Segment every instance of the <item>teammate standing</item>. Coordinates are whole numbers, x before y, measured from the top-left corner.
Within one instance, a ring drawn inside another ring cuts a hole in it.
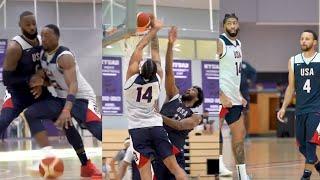
[[[231,131],[232,137],[232,148],[236,164],[237,173],[238,179],[244,180],[249,179],[246,170],[244,148],[245,129],[244,120],[242,113],[243,107],[245,107],[247,103],[245,99],[242,96],[240,92],[241,71],[242,57],[241,44],[237,37],[239,30],[239,26],[238,17],[234,14],[226,14],[223,23],[224,33],[220,35],[218,43],[218,47],[217,52],[220,58],[220,91],[219,95],[222,106],[221,112],[228,112],[221,119],[225,119]],[[222,161],[222,158],[219,160]]]
[[[319,122],[320,124],[320,84],[319,80],[320,76],[320,56],[316,49],[318,38],[317,34],[311,30],[306,30],[301,33],[300,44],[302,53],[297,54],[289,59],[288,66],[289,73],[288,80],[288,85],[286,90],[283,104],[277,115],[279,120],[283,122],[283,119],[285,115],[286,109],[290,103],[294,94],[296,94],[296,138],[299,150],[305,158],[305,165],[304,172],[300,180],[309,180],[311,176],[314,166],[319,173],[320,171],[320,164],[316,152],[316,148],[320,143],[319,139],[320,129]]]

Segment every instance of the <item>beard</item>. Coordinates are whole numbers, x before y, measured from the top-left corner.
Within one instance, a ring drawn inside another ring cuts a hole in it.
[[[22,30],[22,34],[26,37],[31,40],[35,40],[33,39],[37,38],[37,37],[38,34],[37,29],[34,34],[31,34],[26,31],[23,29]]]
[[[235,29],[237,30],[233,33],[226,29],[227,34],[231,37],[236,37],[239,31],[239,27],[238,29]]]
[[[189,101],[193,100],[193,97],[192,96],[187,94],[183,94],[181,98],[183,102],[184,101],[185,103],[185,101]]]
[[[301,50],[304,52],[308,51],[312,49],[312,48],[311,44],[310,46],[306,45],[305,46],[301,46]]]

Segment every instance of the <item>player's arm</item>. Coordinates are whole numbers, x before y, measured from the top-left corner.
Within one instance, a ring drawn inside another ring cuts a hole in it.
[[[217,55],[219,58],[219,60],[222,55],[223,53],[223,44],[220,39],[217,41]]]
[[[60,56],[58,60],[57,61],[58,66],[63,70],[64,78],[65,81],[68,87],[68,94],[66,100],[66,102],[62,111],[55,124],[60,127],[65,126],[63,127],[68,128],[69,125],[72,126],[71,114],[70,114],[74,101],[75,103],[76,98],[76,94],[78,90],[78,84],[76,74],[76,69],[75,60],[72,54],[65,54],[61,56]]]
[[[171,119],[165,116],[162,116],[165,124],[172,128],[176,129],[177,130],[188,130],[192,129],[198,125],[201,121],[202,117],[199,115],[193,114],[192,116],[188,118],[182,119],[179,121]]]
[[[175,81],[173,69],[173,50],[174,42],[176,41],[177,37],[177,29],[176,27],[172,27],[169,32],[168,37],[168,43],[166,55],[165,77],[165,85],[166,93],[168,100],[172,99],[173,97],[179,93],[179,91],[175,83]]]
[[[224,92],[220,89],[219,92],[220,103],[221,103],[223,107],[227,108],[232,107],[232,103],[229,97],[226,96]]]
[[[159,51],[159,42],[158,37],[156,34],[151,40],[151,53],[152,61],[154,61],[156,63],[157,67],[157,73],[160,77],[162,80],[163,75],[163,71],[161,65],[161,61]]]
[[[4,61],[3,64],[3,82],[5,86],[22,85],[23,85],[27,86],[30,78],[29,76],[22,77],[15,74],[15,71],[19,61],[22,55],[22,50],[20,46],[17,42],[13,41],[10,41],[7,48]]]
[[[295,92],[295,81],[294,72],[291,63],[291,59],[289,59],[288,64],[288,72],[289,70],[288,79],[288,85],[285,92],[284,100],[282,106],[277,115],[279,120],[282,121],[285,114],[286,109],[290,103]]]
[[[130,79],[129,78],[135,74],[139,73],[139,64],[142,59],[143,51],[143,49],[147,46],[150,41],[157,33],[160,29],[161,29],[162,25],[160,26],[155,26],[149,31],[147,35],[145,35],[142,39],[137,45],[130,59],[128,68],[126,76],[126,80]]]
[[[125,176],[127,169],[127,168],[130,164],[130,162],[127,162],[123,160],[120,162],[119,171],[117,174],[116,180],[123,180],[121,179]]]

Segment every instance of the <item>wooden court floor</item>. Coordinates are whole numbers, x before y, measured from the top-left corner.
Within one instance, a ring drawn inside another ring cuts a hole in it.
[[[304,158],[298,151],[295,140],[294,138],[279,138],[275,137],[261,138],[254,137],[256,138],[248,138],[245,143],[246,151],[247,169],[248,173],[253,179],[270,180],[299,180],[303,172],[304,164]],[[224,161],[228,168],[234,172],[235,172],[235,167],[231,149],[230,137],[228,129],[224,128],[223,130],[224,140]],[[320,179],[319,175],[314,169],[311,179],[313,180]],[[229,180],[233,178],[219,178],[222,180]],[[319,158],[320,152],[319,147],[317,151]],[[232,174],[234,175],[233,179],[236,179],[235,173]]]
[[[0,141],[0,180],[9,180],[13,179],[22,180],[43,180],[43,178],[32,175],[28,172],[28,167],[32,166],[36,159],[40,159],[40,153],[37,148],[34,142],[30,140],[21,139],[19,140],[12,140]],[[91,179],[89,178],[80,178],[80,163],[75,153],[71,147],[68,143],[66,139],[56,139],[50,142],[53,146],[55,154],[63,160],[65,169],[63,175],[58,179],[61,180],[67,179],[71,180],[86,179]],[[101,146],[100,142],[93,141],[91,137],[89,138],[84,138],[84,143],[86,147],[86,151],[89,158],[96,164],[99,169],[101,169]]]

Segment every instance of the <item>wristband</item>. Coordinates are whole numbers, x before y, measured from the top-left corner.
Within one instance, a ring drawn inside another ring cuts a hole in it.
[[[75,95],[69,94],[68,94],[66,98],[66,101],[68,101],[72,103],[74,103],[76,99]]]

